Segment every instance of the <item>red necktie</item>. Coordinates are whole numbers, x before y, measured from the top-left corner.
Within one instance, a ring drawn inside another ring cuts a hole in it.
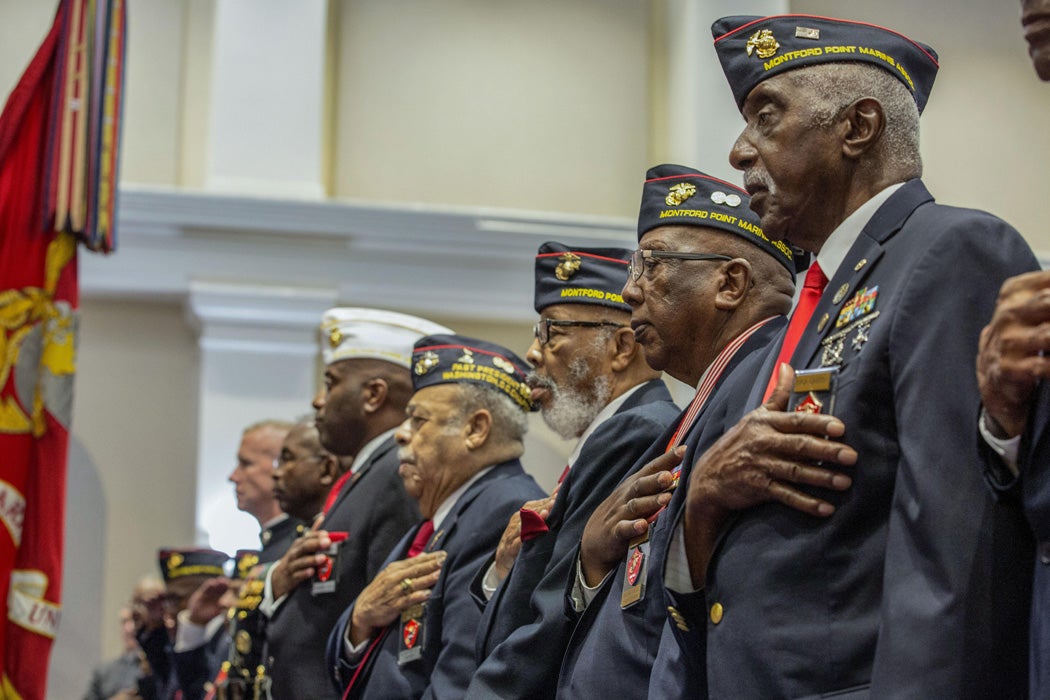
[[[815,260],[808,269],[798,303],[790,319],[783,343],[766,390],[763,401],[767,401],[775,386],[780,365],[789,362],[828,282],[829,281]]]
[[[334,503],[337,499],[346,483],[352,478],[352,472],[348,470],[333,484],[327,496],[323,509],[323,513],[327,514]]]
[[[569,473],[570,469],[570,465],[566,465],[558,480],[558,485],[560,485],[565,479]]]
[[[426,519],[421,524],[410,546],[408,553],[407,558],[412,558],[423,552],[427,545],[434,531],[434,526],[432,520]]]

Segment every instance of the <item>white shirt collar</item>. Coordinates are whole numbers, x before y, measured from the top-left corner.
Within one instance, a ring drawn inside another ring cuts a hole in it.
[[[355,458],[351,466],[350,470],[352,474],[356,475],[361,466],[368,461],[379,446],[382,443],[396,432],[397,426],[377,436],[365,444]]]
[[[581,435],[568,459],[567,465],[571,468],[578,458],[586,441],[601,424],[615,414],[631,395],[640,388],[643,384],[637,384],[626,391],[622,394],[611,401],[598,413]]]
[[[261,530],[264,531],[272,528],[279,524],[290,517],[287,514],[282,512],[282,513],[268,521],[261,526]]]
[[[834,278],[836,272],[863,229],[878,210],[904,183],[897,183],[882,190],[869,199],[843,221],[830,235],[815,258],[819,263],[821,269],[829,280]]]
[[[493,466],[482,469],[450,495],[439,505],[431,519],[433,523],[435,532],[439,531],[442,524],[458,500],[471,485],[485,474],[493,469]]]

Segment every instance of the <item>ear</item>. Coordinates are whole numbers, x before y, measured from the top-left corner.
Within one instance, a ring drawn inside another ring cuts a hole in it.
[[[880,102],[874,98],[866,97],[858,100],[844,110],[843,117],[846,130],[843,140],[843,154],[849,159],[858,159],[871,149],[880,139],[885,127],[885,116],[883,108]]]
[[[492,428],[492,415],[485,409],[478,409],[466,419],[464,424],[465,436],[464,438],[467,449],[472,450],[482,447],[487,441]]]
[[[610,368],[617,372],[625,370],[631,363],[637,352],[638,346],[636,342],[634,332],[630,327],[617,329],[612,338],[613,346],[613,354],[610,363]]]
[[[735,258],[723,264],[719,277],[719,287],[714,300],[715,308],[724,311],[734,310],[743,303],[753,283],[753,270],[750,262],[742,258]]]
[[[327,454],[321,463],[321,472],[320,483],[327,485],[331,485],[336,481],[339,464],[337,458],[333,455]]]
[[[385,379],[378,377],[374,377],[366,382],[362,387],[362,410],[366,415],[375,413],[381,410],[385,404],[388,396],[389,387]]]

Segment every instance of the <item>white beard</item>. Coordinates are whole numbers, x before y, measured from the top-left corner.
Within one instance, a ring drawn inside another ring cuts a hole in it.
[[[541,407],[542,416],[546,424],[561,437],[568,439],[578,437],[584,432],[598,414],[609,402],[612,392],[611,382],[608,376],[600,375],[592,381],[590,396],[586,395],[574,386],[569,388],[559,387],[545,377],[535,377],[532,382],[550,392],[551,397],[547,407]],[[582,357],[578,357],[569,364],[569,377],[575,386],[585,381],[590,372],[587,360]]]

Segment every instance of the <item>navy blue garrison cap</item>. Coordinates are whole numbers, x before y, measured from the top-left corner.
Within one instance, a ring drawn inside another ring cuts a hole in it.
[[[644,185],[638,223],[638,235],[639,241],[649,230],[666,225],[682,225],[717,229],[736,235],[753,244],[776,259],[794,275],[796,271],[796,251],[783,241],[769,239],[763,232],[758,215],[750,209],[750,198],[744,189],[685,166],[664,163],[648,170]]]
[[[537,312],[550,305],[570,303],[606,306],[630,313],[631,308],[622,298],[621,291],[627,280],[629,263],[632,251],[626,249],[570,247],[556,242],[547,242],[540,246],[535,261],[535,286],[534,305]]]
[[[533,410],[529,388],[526,382],[527,363],[509,350],[496,344],[460,335],[430,335],[422,338],[414,344],[412,371],[413,387],[417,391],[430,386],[447,383],[471,383],[489,387],[509,397],[525,412]]]
[[[715,48],[739,109],[753,88],[767,78],[793,69],[832,62],[865,62],[884,69],[909,88],[921,113],[925,107],[939,67],[937,54],[932,48],[890,29],[868,23],[810,15],[792,14],[768,16],[730,16],[719,19],[712,26]]]
[[[182,548],[178,549],[162,549],[158,551],[158,563],[165,583],[188,576],[199,576],[216,577],[225,575],[225,565],[229,558],[228,554],[216,550],[193,548]]]

